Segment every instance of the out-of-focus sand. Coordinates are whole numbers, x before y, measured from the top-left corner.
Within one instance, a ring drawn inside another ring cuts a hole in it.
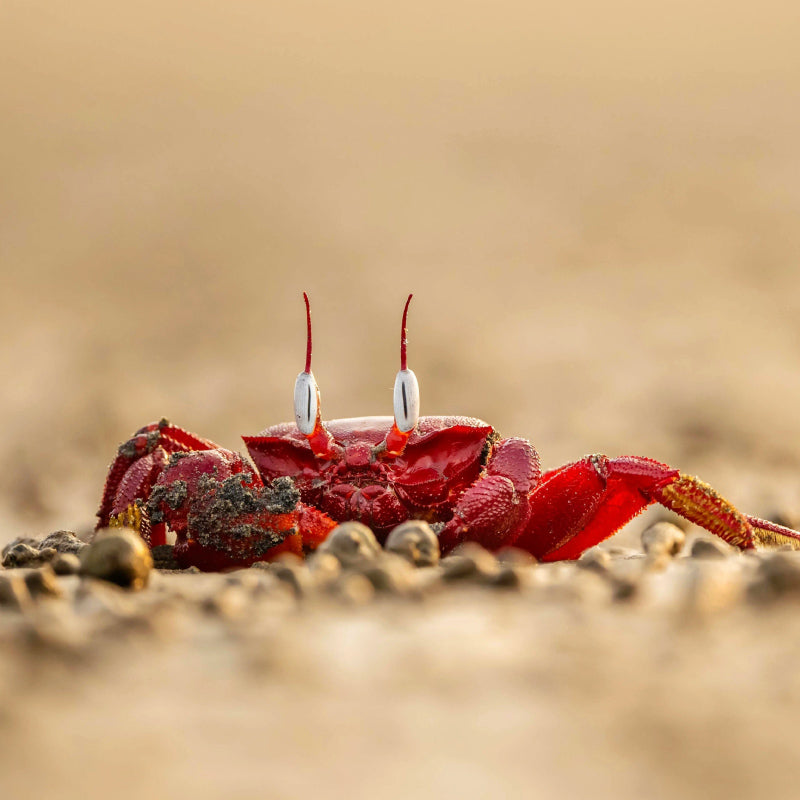
[[[800,16],[791,2],[671,3],[660,8],[619,0],[598,4],[577,0],[545,8],[523,3],[430,3],[392,7],[371,3],[142,2],[125,6],[82,0],[69,4],[9,0],[0,7],[0,365],[5,383],[0,398],[0,541],[63,527],[88,530],[115,445],[139,426],[163,415],[229,447],[242,447],[237,437],[290,417],[293,378],[302,367],[304,330],[301,290],[311,295],[315,326],[315,366],[327,418],[389,412],[403,299],[411,290],[410,361],[421,381],[423,412],[482,416],[504,433],[534,440],[547,467],[592,452],[643,453],[699,474],[752,514],[800,508],[800,370],[796,367],[800,328],[800,102]]]

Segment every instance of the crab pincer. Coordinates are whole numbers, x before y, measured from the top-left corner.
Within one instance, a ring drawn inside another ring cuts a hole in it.
[[[265,484],[249,462],[243,456],[195,436],[162,420],[142,429],[122,446],[107,481],[97,527],[124,526],[136,528],[151,548],[166,543],[168,529],[175,537],[173,555],[178,564],[211,571],[247,566],[257,561],[271,559],[284,552],[302,553],[319,545],[333,526],[333,521],[312,509],[303,508],[291,478],[282,478]]]

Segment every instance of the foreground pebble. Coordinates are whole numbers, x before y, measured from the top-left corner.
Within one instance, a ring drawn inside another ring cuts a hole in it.
[[[694,541],[688,557],[682,557],[684,531],[666,522],[651,526],[642,534],[642,552],[603,545],[588,550],[575,562],[538,563],[529,554],[509,548],[493,553],[474,543],[464,543],[441,560],[435,535],[427,523],[414,521],[397,527],[382,548],[368,527],[351,521],[337,527],[324,545],[304,560],[289,554],[225,574],[177,569],[169,545],[151,550],[134,531],[122,528],[100,531],[88,546],[63,531],[49,537],[52,548],[42,547],[44,541],[18,540],[4,552],[31,555],[32,565],[0,570],[0,621],[9,615],[28,620],[38,632],[33,638],[42,646],[64,647],[91,640],[94,631],[158,631],[171,612],[204,620],[203,625],[240,626],[255,619],[274,625],[293,609],[312,609],[327,605],[353,607],[400,602],[439,603],[462,594],[520,596],[537,607],[578,606],[596,613],[619,607],[659,609],[686,619],[703,619],[735,607],[749,607],[753,613],[800,599],[800,554],[778,551],[749,553],[746,557],[729,557],[735,552],[722,543],[701,539]],[[49,549],[55,551],[48,561],[39,562]]]
[[[647,555],[653,557],[666,556],[670,557],[678,555],[684,547],[686,536],[684,531],[676,525],[662,520],[650,526],[641,534],[642,546]]]
[[[332,554],[346,567],[356,567],[375,560],[381,554],[382,549],[373,532],[365,525],[359,522],[351,521],[340,524],[334,529],[320,548],[319,552]]]
[[[716,541],[708,539],[699,539],[694,540],[691,549],[690,554],[692,558],[707,559],[723,559],[736,552],[732,548],[721,541]]]
[[[442,577],[447,582],[473,581],[478,582],[487,582],[493,579],[499,571],[499,565],[496,557],[491,553],[475,543],[469,542],[458,547],[448,556],[442,560]]]
[[[31,601],[30,595],[25,580],[18,574],[10,573],[8,574],[0,574],[0,608],[5,607],[17,611],[25,610]]]
[[[140,590],[147,585],[153,565],[153,560],[149,548],[135,531],[125,528],[100,530],[91,545],[81,553],[81,574],[107,581],[132,590]]]
[[[409,520],[394,528],[388,536],[385,546],[386,550],[397,554],[416,566],[434,566],[439,562],[440,554],[439,540],[429,524],[420,520]]]
[[[54,572],[58,575],[69,575],[80,573],[81,562],[77,555],[70,553],[60,553],[51,561],[51,566]]]

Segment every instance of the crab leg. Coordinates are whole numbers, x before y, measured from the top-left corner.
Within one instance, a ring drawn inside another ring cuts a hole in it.
[[[526,499],[540,479],[541,473],[538,455],[529,441],[519,438],[509,438],[500,441],[494,446],[484,474],[469,487],[459,499],[453,510],[453,516],[439,535],[440,545],[443,551],[449,550],[466,539],[478,542],[492,550],[509,543],[509,539],[516,539],[516,531],[522,529],[528,521],[530,507]]]
[[[513,544],[532,553],[544,561],[575,559],[587,549],[605,540],[649,505],[657,502],[741,549],[752,549],[758,544],[789,544],[800,549],[800,533],[741,513],[706,483],[654,460],[629,456],[613,459],[600,455],[593,455],[545,474],[530,497],[530,520]]]

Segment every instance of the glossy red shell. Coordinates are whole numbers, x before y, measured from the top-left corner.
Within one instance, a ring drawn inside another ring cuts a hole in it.
[[[314,505],[337,520],[358,519],[382,533],[411,516],[444,522],[450,519],[454,502],[479,475],[494,431],[490,425],[474,417],[421,417],[401,456],[392,456],[380,447],[393,423],[392,417],[368,417],[328,421],[324,426],[334,440],[336,453],[332,458],[318,458],[293,422],[269,427],[258,436],[244,437],[250,455],[264,480],[286,475],[294,479],[304,503]]]

